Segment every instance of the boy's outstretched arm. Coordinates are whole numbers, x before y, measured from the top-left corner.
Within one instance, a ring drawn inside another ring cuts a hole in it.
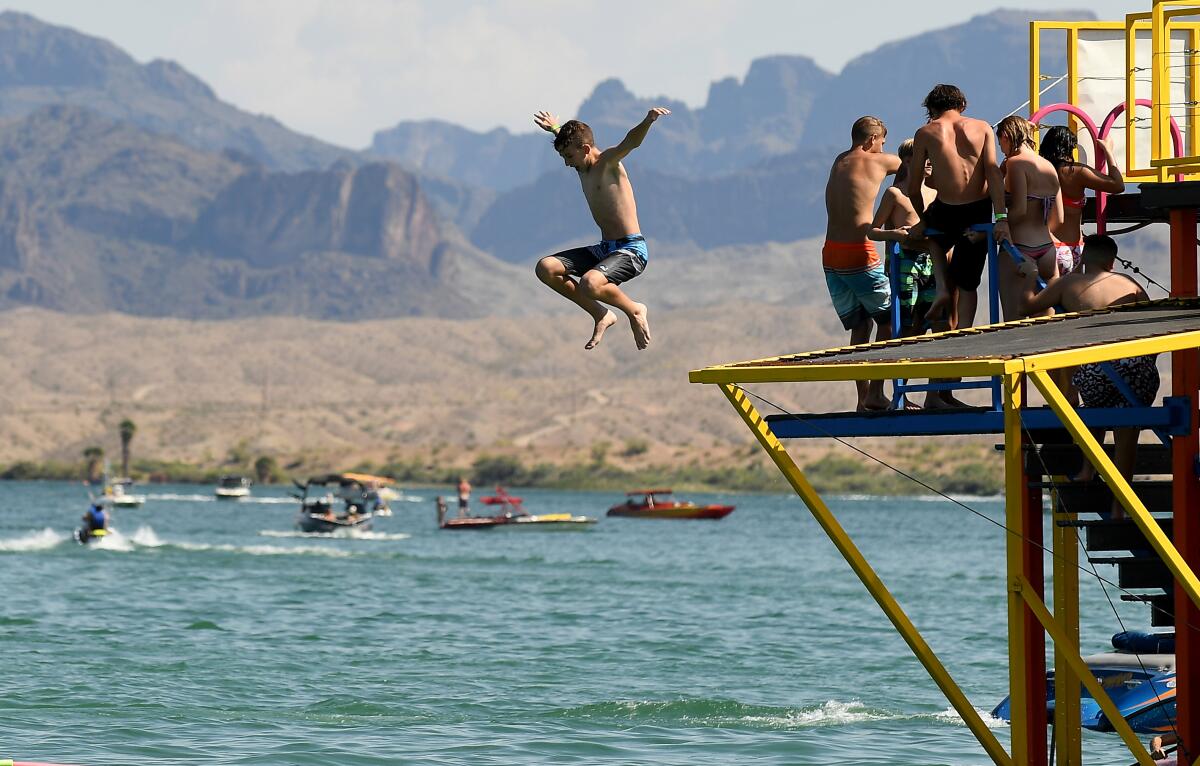
[[[656,107],[649,110],[645,119],[629,131],[625,138],[617,146],[604,150],[601,154],[601,161],[620,161],[634,149],[641,145],[651,126],[659,117],[670,114],[670,110],[662,107]]]
[[[536,112],[533,119],[536,125],[540,128],[553,134],[557,134],[560,124],[557,117],[545,110]]]

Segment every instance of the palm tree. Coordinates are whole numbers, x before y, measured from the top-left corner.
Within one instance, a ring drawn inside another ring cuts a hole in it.
[[[86,461],[86,478],[89,483],[95,483],[100,481],[102,477],[102,466],[104,455],[104,450],[98,446],[89,446],[83,450],[83,456]]]
[[[254,462],[254,469],[258,483],[264,484],[269,482],[277,469],[277,464],[274,458],[267,456],[261,456]]]
[[[129,477],[129,452],[130,443],[137,430],[136,426],[131,419],[125,419],[118,425],[121,443],[122,463],[122,477]]]

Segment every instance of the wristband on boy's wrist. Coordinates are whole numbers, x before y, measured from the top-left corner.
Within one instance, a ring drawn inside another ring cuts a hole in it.
[[[1002,222],[1006,222],[1008,217],[1007,213],[996,213],[993,220],[997,223]]]
[[[550,132],[551,132],[556,135],[557,135],[561,127],[557,124],[552,124],[550,128]]]

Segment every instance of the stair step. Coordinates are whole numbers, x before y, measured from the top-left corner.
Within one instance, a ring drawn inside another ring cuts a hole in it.
[[[1106,513],[1111,509],[1112,495],[1107,485],[1098,480],[1084,483],[1038,483],[1044,488],[1057,490],[1059,497],[1059,504],[1055,512],[1078,513]],[[1133,482],[1133,490],[1151,514],[1171,514],[1173,504],[1171,480],[1146,480]]]
[[[1029,446],[1025,448],[1027,453],[1027,472],[1030,476],[1045,475],[1075,475],[1083,464],[1082,452],[1077,445],[1071,444],[1049,444]],[[1173,473],[1170,448],[1164,445],[1147,443],[1139,445],[1136,455],[1134,469],[1134,475],[1160,475]],[[1113,445],[1105,445],[1105,450],[1109,457],[1113,457]]]
[[[1145,589],[1157,589],[1170,592],[1174,584],[1173,578],[1169,570],[1163,562],[1155,556],[1111,557],[1087,557],[1092,564],[1107,564],[1116,565],[1118,570],[1117,584],[1122,588]]]
[[[1105,518],[1077,518],[1073,519],[1059,519],[1055,522],[1058,527],[1071,527],[1084,528],[1096,526],[1121,526],[1131,522],[1127,519],[1120,519],[1116,520]],[[1170,515],[1156,515],[1152,517],[1161,525],[1172,522],[1173,517]]]
[[[1085,546],[1087,551],[1115,551],[1148,550],[1152,548],[1143,534],[1131,518],[1116,520],[1105,520],[1109,523],[1102,525],[1091,525],[1086,528],[1086,539]],[[1164,533],[1171,539],[1173,532],[1173,519],[1167,518],[1157,520]]]
[[[1171,592],[1154,594],[1121,594],[1121,600],[1128,602],[1141,602],[1146,604],[1150,607],[1151,627],[1167,627],[1174,626],[1174,600]]]

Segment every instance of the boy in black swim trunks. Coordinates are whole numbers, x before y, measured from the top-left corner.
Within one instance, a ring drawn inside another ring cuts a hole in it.
[[[1009,239],[1004,193],[1004,179],[996,160],[995,138],[991,126],[984,121],[963,116],[968,101],[962,91],[954,85],[940,84],[932,89],[923,102],[930,120],[914,136],[913,167],[922,167],[928,158],[933,170],[927,181],[916,175],[909,179],[909,195],[923,223],[913,231],[919,237],[927,229],[939,232],[929,235],[937,285],[937,296],[927,315],[938,318],[950,305],[952,287],[958,287],[958,321],[960,327],[972,326],[978,302],[977,292],[987,254],[986,242],[968,236],[971,225],[992,223],[995,210],[995,237],[998,242]],[[938,191],[938,198],[925,210],[919,196],[923,181]]]
[[[576,170],[591,213],[601,232],[602,242],[592,246],[575,248],[544,257],[537,263],[536,272],[541,281],[585,310],[595,321],[594,331],[584,348],[591,349],[599,344],[606,330],[616,322],[616,316],[604,304],[617,308],[627,316],[639,351],[647,347],[650,337],[646,305],[632,301],[618,286],[638,275],[646,268],[648,253],[645,239],[640,233],[633,190],[621,160],[641,144],[653,123],[660,117],[670,113],[668,109],[657,107],[648,111],[646,118],[631,130],[618,145],[602,151],[596,146],[591,128],[581,121],[571,120],[559,125],[557,118],[544,110],[533,117],[536,125],[555,135],[554,146],[567,166]]]

